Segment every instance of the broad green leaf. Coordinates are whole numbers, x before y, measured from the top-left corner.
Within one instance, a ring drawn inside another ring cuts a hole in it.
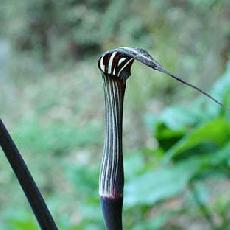
[[[212,148],[212,146],[220,147],[229,141],[230,135],[230,123],[226,120],[223,118],[218,118],[216,119],[204,124],[200,127],[195,129],[183,138],[167,152],[166,160],[167,159],[168,160],[180,154],[185,153],[193,148],[203,144],[210,144]]]
[[[141,176],[134,178],[126,183],[125,188],[125,203],[126,207],[132,207],[136,205],[152,205],[159,201],[170,198],[174,196],[183,191],[187,183],[197,170],[199,166],[196,161],[188,161],[178,165],[174,167],[163,168],[152,171],[147,172]]]
[[[229,176],[230,168],[230,143],[228,143],[222,148],[220,150],[200,155],[196,155],[191,157],[184,160],[183,161],[184,163],[189,162],[193,162],[194,165],[196,165],[196,169],[193,176],[192,180],[203,180],[204,178],[217,177],[223,177]]]

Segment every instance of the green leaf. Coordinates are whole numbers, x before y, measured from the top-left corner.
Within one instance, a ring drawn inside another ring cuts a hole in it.
[[[178,164],[177,166],[158,169],[156,170],[147,172],[141,176],[132,179],[132,180],[128,181],[125,187],[125,203],[126,207],[132,207],[136,205],[150,205],[154,204],[159,201],[170,198],[174,196],[183,191],[187,183],[197,170],[199,166],[196,161],[187,161],[184,163]]]
[[[217,151],[215,151],[207,153],[205,152],[204,154],[200,155],[193,156],[182,161],[185,163],[188,162],[192,162],[196,166],[196,170],[194,172],[192,179],[197,181],[205,178],[216,177],[229,177],[230,173],[230,143],[227,143],[224,147]]]
[[[224,162],[226,162],[230,167],[230,143],[227,144],[221,149],[214,154],[213,153],[211,159],[210,157],[210,162],[213,166],[217,166]]]
[[[163,123],[158,123],[158,124],[156,128],[155,137],[156,138],[158,142],[160,147],[164,150],[166,151],[172,147],[174,145],[184,136],[185,132],[185,130],[173,130],[169,128]]]
[[[230,125],[228,121],[223,118],[218,118],[216,119],[204,124],[200,127],[195,129],[183,138],[166,153],[167,154],[165,160],[167,161],[183,153],[185,153],[200,145],[205,144],[210,145],[212,151],[216,149],[212,147],[220,147],[229,141],[230,135]],[[194,150],[194,154],[196,153]],[[202,149],[205,150],[207,149]]]

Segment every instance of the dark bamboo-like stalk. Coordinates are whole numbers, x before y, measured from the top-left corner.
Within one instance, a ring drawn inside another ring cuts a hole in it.
[[[0,118],[0,144],[4,153],[8,160],[21,186],[26,196],[36,218],[42,230],[58,230],[52,216],[51,215],[41,194],[23,159],[11,137],[3,123]]]
[[[100,177],[99,188],[99,192],[101,199],[101,203],[106,226],[110,230],[118,230],[122,229],[122,217],[123,195],[124,178],[123,163],[122,136],[123,108],[123,101],[125,90],[126,84],[124,80],[109,77],[108,75],[103,75],[104,83],[105,109],[105,120],[106,124],[105,133],[105,138],[103,154]]]

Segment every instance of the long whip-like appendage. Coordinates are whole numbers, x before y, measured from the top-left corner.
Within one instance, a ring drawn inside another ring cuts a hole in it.
[[[8,132],[1,119],[0,120],[0,143],[1,147],[13,170],[26,196],[36,218],[42,230],[57,230],[57,227],[54,221],[52,216],[49,211],[45,202],[35,182],[29,171],[27,166],[9,133]]]
[[[209,94],[207,93],[203,90],[196,86],[192,84],[187,82],[180,77],[171,73],[165,69],[161,67],[162,68],[157,69],[158,71],[166,74],[175,79],[183,84],[188,86],[191,87],[196,90],[202,94],[206,96],[213,101],[221,106],[224,106],[223,103],[219,102],[219,101]]]

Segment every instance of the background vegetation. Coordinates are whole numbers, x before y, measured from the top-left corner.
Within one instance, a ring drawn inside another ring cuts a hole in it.
[[[145,68],[139,64],[134,65],[125,100],[124,123],[124,143],[126,184],[125,189],[124,219],[125,229],[144,230],[152,229],[177,230],[182,229],[195,230],[218,229],[230,229],[230,141],[230,65],[228,61],[230,46],[230,29],[229,24],[230,4],[228,0],[98,0],[0,0],[0,106],[1,117],[7,125],[45,197],[60,229],[82,229],[91,230],[104,229],[97,192],[98,175],[103,143],[103,119],[104,107],[102,83],[97,66],[97,57],[104,51],[111,48],[121,46],[141,47],[146,49],[161,63],[170,70],[183,76],[186,80],[203,88],[224,103],[226,107],[222,108],[192,90],[165,76]],[[0,154],[0,229],[13,230],[32,230],[38,227],[24,196],[3,154]]]

